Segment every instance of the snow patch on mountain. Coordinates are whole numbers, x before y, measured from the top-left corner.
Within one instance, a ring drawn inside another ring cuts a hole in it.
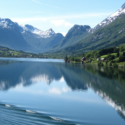
[[[46,38],[53,36],[55,33],[52,29],[46,30],[48,31],[43,31],[36,28],[30,25],[20,25],[20,30],[23,34],[24,33],[27,31],[31,32],[39,36],[39,37]]]
[[[28,25],[19,25],[18,23],[14,22],[9,19],[6,19],[0,18],[0,27],[5,28],[15,28],[20,29],[18,30],[22,33],[24,33],[28,31],[32,33],[33,33],[39,37],[43,38],[47,38],[52,36],[56,34],[55,33],[52,29],[46,30],[48,31],[43,31],[36,28],[32,26],[27,24]]]
[[[103,27],[111,23],[112,22],[122,14],[125,14],[125,4],[123,4],[123,5],[119,10],[112,14],[107,18],[104,20],[93,29],[93,31],[94,31]]]
[[[0,26],[3,28],[15,28],[17,25],[17,23],[13,22],[9,19],[4,19],[0,18]]]

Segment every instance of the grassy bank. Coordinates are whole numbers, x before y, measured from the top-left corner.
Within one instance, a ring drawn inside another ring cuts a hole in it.
[[[84,56],[84,64],[95,64],[101,66],[108,66],[119,67],[117,66],[121,67],[125,67],[125,45],[122,45],[124,46],[110,48],[98,50],[92,51],[88,53],[83,54],[78,56],[66,56],[65,58],[66,62],[79,63],[81,63],[81,60]]]

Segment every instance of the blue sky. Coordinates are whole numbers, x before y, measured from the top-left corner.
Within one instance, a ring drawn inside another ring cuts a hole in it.
[[[95,26],[111,14],[118,10],[125,2],[125,0],[99,0],[0,0],[0,6],[1,4],[0,11],[0,17],[3,18],[9,18],[13,21],[17,22],[20,24],[29,24],[34,26],[44,31],[49,29],[51,28],[56,32],[60,32],[64,34],[66,34],[71,27],[75,24],[84,25],[89,25],[93,28]]]

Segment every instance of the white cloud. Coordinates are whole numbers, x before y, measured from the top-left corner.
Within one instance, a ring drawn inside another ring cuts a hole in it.
[[[51,20],[53,21],[49,21],[56,26],[61,26],[66,22],[63,20]]]
[[[78,13],[74,14],[70,14],[58,16],[52,16],[46,17],[44,18],[51,19],[82,19],[83,18],[84,19],[85,18],[98,17],[108,16],[112,13],[108,12],[110,13],[104,13],[100,12],[96,13],[90,12],[92,13],[86,13],[76,14]]]
[[[61,88],[63,89],[57,88],[53,88],[49,89],[49,93],[55,94],[59,94],[66,93],[70,90],[69,89],[65,87]]]
[[[64,86],[62,89],[62,92],[66,93],[67,92],[70,90],[66,88]]]
[[[68,22],[65,22],[65,27],[69,27],[68,26],[72,27],[74,25]]]
[[[51,20],[50,22],[56,26],[60,26],[64,25],[66,27],[70,26],[71,27],[74,25],[70,23],[65,21],[66,20]]]
[[[112,13],[86,13],[88,14],[84,13],[82,14],[72,14],[68,15],[54,16],[50,16],[40,17],[36,17],[22,18],[12,18],[13,21],[21,22],[25,22],[38,21],[44,21],[44,22],[48,20],[48,21],[52,20],[50,21],[55,24],[56,22],[57,24],[58,25],[62,25],[60,24],[64,23],[64,21],[65,23],[65,26],[68,26],[72,24],[68,22],[66,22],[65,21],[65,18],[66,19],[81,19],[88,18],[99,17],[108,16]]]
[[[60,89],[56,88],[53,88],[49,90],[49,93],[57,94],[61,94],[62,93]]]
[[[46,20],[47,19],[38,17],[34,17],[32,18],[12,18],[12,20],[19,23],[23,23],[32,22],[41,21],[46,22]]]

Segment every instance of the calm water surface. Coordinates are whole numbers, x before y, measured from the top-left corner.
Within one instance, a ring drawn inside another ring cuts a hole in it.
[[[64,64],[63,60],[43,59],[27,59],[19,58],[21,59],[9,58],[0,58],[0,125],[125,125],[125,69],[118,69],[108,68],[93,66],[86,66],[71,64]]]

